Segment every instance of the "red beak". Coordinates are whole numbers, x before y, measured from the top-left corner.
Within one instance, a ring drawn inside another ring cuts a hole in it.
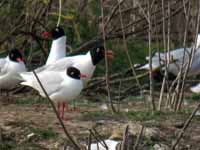
[[[47,39],[51,37],[51,33],[46,31],[45,30],[42,34],[42,37],[45,39]]]
[[[114,55],[112,50],[108,50],[106,51],[105,52],[105,56],[110,59],[114,58]]]
[[[82,74],[80,74],[80,78],[86,78],[87,76],[88,75]]]
[[[24,61],[20,58],[17,58],[18,63],[19,62],[20,62]]]

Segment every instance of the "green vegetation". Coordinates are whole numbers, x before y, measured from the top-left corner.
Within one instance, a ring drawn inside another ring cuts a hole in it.
[[[178,113],[172,112],[164,112],[154,111],[156,112],[148,111],[135,111],[123,112],[112,115],[112,113],[108,111],[109,112],[102,111],[88,112],[84,112],[82,117],[80,117],[84,120],[97,120],[106,119],[104,120],[110,119],[119,120],[117,119],[124,120],[143,121],[141,122],[145,121],[154,120],[159,121],[169,119],[175,119],[185,118],[185,119],[192,113],[193,109],[191,108],[185,108],[180,111],[176,112]],[[200,117],[197,116],[196,119],[200,118]]]
[[[55,131],[54,132],[52,128],[43,129],[37,128],[30,128],[30,131],[37,135],[38,136],[42,139],[47,140],[53,138],[54,138],[58,135]]]
[[[40,104],[47,104],[48,102],[48,100],[41,97],[37,98],[33,98],[27,99],[25,98],[21,99],[21,98],[16,100],[15,103],[18,105],[25,105]]]
[[[186,99],[188,102],[193,101],[199,101],[200,99],[200,94],[194,93],[190,96],[186,97]]]

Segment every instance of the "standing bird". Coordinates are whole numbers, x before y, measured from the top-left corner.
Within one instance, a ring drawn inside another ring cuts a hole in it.
[[[84,86],[92,76],[95,70],[96,66],[104,57],[113,58],[113,53],[111,50],[105,51],[104,47],[101,45],[96,45],[96,46],[85,54],[68,57],[63,58],[58,60],[50,65],[47,65],[36,69],[36,72],[40,72],[45,70],[52,71],[50,70],[57,71],[62,71],[66,69],[67,67],[71,66],[75,67],[80,70],[80,72],[86,75],[87,77],[81,80],[84,82]]]
[[[43,37],[48,38],[48,37],[52,37],[53,39],[49,55],[47,59],[46,64],[47,65],[51,64],[60,59],[66,56],[66,39],[67,39],[64,31],[63,28],[59,27],[55,27],[51,32],[43,32]]]
[[[26,71],[26,69],[25,65],[23,61],[23,58],[19,50],[17,49],[11,49],[7,57],[5,58],[1,58],[0,61],[0,90],[8,90],[14,88],[20,81],[19,77],[19,73],[22,72]]]
[[[68,57],[63,58],[56,61],[56,62],[49,65],[45,65],[35,70],[35,72],[39,74],[43,72],[51,72],[49,71],[61,72],[65,71],[68,67],[72,66],[78,69],[79,69],[82,74],[86,75],[86,77],[81,79],[83,82],[85,87],[87,83],[87,82],[92,76],[95,70],[96,66],[105,56],[109,58],[113,58],[113,54],[112,51],[109,51],[105,52],[105,50],[103,46],[101,45],[96,45],[96,47],[95,48],[90,50],[87,54],[74,56]],[[32,72],[25,72],[27,73],[23,73],[26,75],[26,78],[31,78],[34,76]],[[68,105],[69,104],[65,103],[66,108],[68,111]],[[24,78],[24,77],[22,73],[22,78]]]
[[[180,49],[171,50],[169,56],[170,54],[169,61],[168,72],[173,74],[173,75],[177,76],[183,63],[185,64],[184,66],[184,70],[186,70],[187,65],[189,62],[191,56],[192,48],[188,48],[184,49],[185,48],[178,48]],[[199,49],[200,43],[200,34],[198,34],[197,41],[196,45],[195,46],[196,52],[195,50],[194,55],[192,63],[188,73],[188,76],[191,76],[200,74],[200,47]],[[160,53],[159,55],[158,51],[152,58],[152,70],[154,71],[160,68],[160,66],[163,70],[166,59],[165,55],[166,56],[168,57],[168,53]],[[145,64],[145,65],[139,68],[139,70],[144,69],[149,70],[150,68],[149,64]],[[149,60],[149,57],[146,57],[147,60]],[[184,58],[184,54],[185,52],[185,56]]]
[[[78,69],[74,67],[69,67],[64,71],[60,72],[54,71],[50,71],[44,70],[37,74],[42,84],[48,95],[55,104],[57,104],[57,110],[62,120],[63,118],[64,120],[64,111],[66,102],[70,101],[77,97],[80,93],[82,91],[83,87],[82,81],[80,79],[86,75],[81,74],[79,69]],[[46,96],[43,91],[34,75],[29,76],[31,75],[30,74],[25,72],[20,74],[24,81],[20,84],[25,85],[33,88],[39,92],[39,93],[42,97],[46,97]],[[60,111],[60,105],[62,102],[62,108]]]
[[[194,93],[200,93],[200,83],[190,88],[190,90]]]

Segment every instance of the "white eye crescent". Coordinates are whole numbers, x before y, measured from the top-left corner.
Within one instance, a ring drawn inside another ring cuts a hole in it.
[[[99,47],[98,49],[97,47],[97,54],[100,50]]]

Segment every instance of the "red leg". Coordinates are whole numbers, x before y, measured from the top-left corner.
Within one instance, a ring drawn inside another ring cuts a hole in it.
[[[57,105],[57,111],[60,117],[61,117],[60,106],[60,102],[58,102]]]
[[[64,119],[64,117],[65,107],[66,105],[63,101],[62,105],[61,118]]]
[[[72,119],[68,117],[65,117],[64,119],[64,114],[65,110],[64,110],[66,107],[66,111],[69,112],[70,110],[68,107],[68,103],[67,102],[63,102],[63,113],[62,111],[63,115],[63,120],[68,121]]]

